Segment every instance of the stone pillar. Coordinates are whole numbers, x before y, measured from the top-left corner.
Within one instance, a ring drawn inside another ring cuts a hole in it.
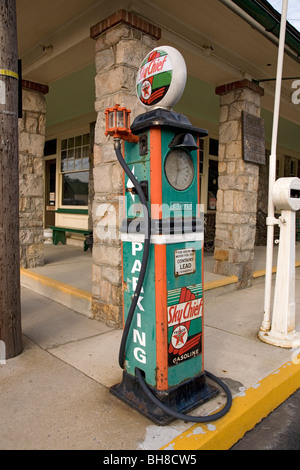
[[[250,285],[254,268],[254,250],[256,226],[257,197],[259,177],[259,165],[245,161],[243,144],[242,121],[243,112],[253,115],[259,118],[260,114],[260,99],[263,93],[263,89],[246,79],[241,81],[217,87],[216,92],[220,97],[219,157],[219,170],[216,219],[215,249],[214,256],[216,262],[214,272],[223,275],[237,275],[239,288]],[[264,139],[262,134],[260,145],[264,147]]]
[[[45,138],[46,104],[44,94],[48,92],[48,87],[31,82],[23,81],[22,100],[23,114],[22,119],[19,119],[19,161],[20,213],[20,266],[23,268],[32,268],[44,265],[43,236],[44,196],[44,172],[43,159]]]
[[[114,326],[122,326],[123,319],[122,304],[122,270],[121,247],[119,236],[119,209],[123,188],[123,171],[118,162],[114,151],[112,139],[105,136],[105,108],[119,104],[131,109],[131,121],[146,110],[138,102],[135,89],[137,71],[143,59],[152,48],[156,47],[156,42],[160,37],[160,29],[133,14],[124,10],[120,10],[91,28],[91,37],[96,40],[96,80],[95,78],[97,120],[95,130],[94,161],[93,239],[92,305],[92,316]]]

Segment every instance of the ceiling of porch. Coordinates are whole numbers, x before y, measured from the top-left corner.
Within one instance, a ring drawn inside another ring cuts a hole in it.
[[[273,78],[276,76],[277,48],[274,44],[236,14],[219,0],[185,0],[184,5],[182,0],[136,0],[131,3],[121,0],[111,1],[102,0],[17,0],[18,41],[19,53],[23,66],[23,78],[48,85],[94,62],[94,53],[95,42],[89,37],[90,27],[121,8],[131,10],[162,28],[162,37],[160,44],[173,45],[182,53],[186,61],[189,74],[215,86],[245,77],[257,79]],[[283,82],[281,113],[289,120],[299,123],[299,107],[291,104],[291,80]],[[284,77],[300,76],[300,64],[287,55],[284,62]],[[272,111],[274,98],[274,82],[264,82],[265,94],[263,106]]]

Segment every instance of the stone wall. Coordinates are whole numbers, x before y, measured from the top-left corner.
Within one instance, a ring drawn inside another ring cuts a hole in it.
[[[255,245],[258,246],[266,245],[267,237],[267,230],[266,219],[268,211],[268,206],[269,168],[269,156],[267,151],[266,154],[266,165],[259,165],[259,177],[258,190],[257,209],[256,234]]]
[[[138,103],[135,88],[137,71],[143,59],[150,50],[154,48],[160,33],[159,29],[134,15],[122,10],[91,28],[91,37],[96,40],[96,76],[95,80],[96,98],[95,108],[97,113],[97,120],[95,128],[94,163],[93,237],[92,306],[92,316],[115,326],[121,326],[123,321],[122,308],[122,268],[121,245],[119,237],[120,203],[123,190],[123,171],[117,160],[113,146],[113,139],[105,136],[105,108],[119,104],[131,109],[131,121],[146,110]]]
[[[19,119],[19,170],[20,204],[20,265],[24,268],[29,268],[44,265],[43,239],[44,190],[44,178],[43,155],[45,139],[45,122],[46,106],[44,94],[38,91],[34,90],[23,89],[22,93],[23,113],[22,119]]]
[[[243,111],[258,117],[260,116],[260,97],[264,90],[245,79],[244,81],[226,85],[217,89],[220,99],[219,155],[219,176],[218,180],[219,188],[217,196],[216,228],[214,257],[216,261],[215,266],[215,273],[226,275],[237,275],[239,287],[247,286],[251,281],[254,268],[254,249],[256,225],[257,198],[259,175],[259,165],[244,160],[243,155],[242,124],[242,115]]]

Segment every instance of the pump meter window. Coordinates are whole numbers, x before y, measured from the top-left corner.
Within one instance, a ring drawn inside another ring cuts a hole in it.
[[[192,183],[194,178],[194,167],[193,162],[189,154],[185,150],[181,149],[173,149],[167,156],[165,162],[165,173],[168,181],[173,188],[180,191],[187,189]]]

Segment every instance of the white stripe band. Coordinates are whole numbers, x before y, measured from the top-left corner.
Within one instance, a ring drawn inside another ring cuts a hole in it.
[[[151,243],[157,245],[171,244],[187,242],[198,241],[203,241],[204,237],[203,232],[196,232],[194,233],[174,234],[170,235],[164,234],[160,235],[156,234],[151,236]],[[121,242],[132,242],[143,243],[145,238],[143,234],[131,233],[121,233]]]

